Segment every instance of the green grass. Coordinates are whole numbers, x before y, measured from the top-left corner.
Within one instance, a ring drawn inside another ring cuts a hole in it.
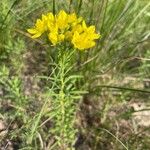
[[[135,112],[132,108],[132,104],[144,103],[145,105],[149,105],[150,93],[150,55],[149,51],[150,21],[150,2],[147,0],[106,0],[66,0],[62,1],[50,0],[27,0],[29,1],[21,0],[2,0],[0,3],[0,97],[0,126],[4,126],[0,132],[0,149],[12,147],[15,149],[27,150],[66,149],[73,149],[74,143],[77,150],[86,150],[88,149],[97,150],[101,149],[106,150],[121,150],[125,149],[132,150],[150,150],[149,127],[139,126],[137,122],[134,123],[133,116]],[[35,40],[31,39],[26,30],[31,27],[42,14],[50,11],[57,14],[61,8],[71,13],[75,11],[78,15],[83,17],[89,25],[94,24],[101,37],[94,48],[83,52],[76,51],[72,56],[66,54],[64,59],[57,61],[58,54],[57,49],[47,44],[40,38]]]

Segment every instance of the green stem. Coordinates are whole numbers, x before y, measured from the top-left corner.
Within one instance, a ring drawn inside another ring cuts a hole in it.
[[[56,13],[55,4],[55,0],[53,0],[53,12],[54,16]]]
[[[64,64],[65,66],[64,62],[65,64],[64,58],[65,60],[64,54],[62,54],[61,57],[59,64],[61,69],[60,78],[61,84],[61,88],[59,94],[60,94],[59,98],[60,97],[61,113],[62,113],[61,125],[59,126],[63,126],[62,127],[60,136],[62,141],[61,142],[63,143],[61,143],[64,148],[63,144],[64,146],[64,140],[63,142],[64,136],[64,131],[65,133],[64,128],[65,114],[65,107],[64,100],[65,96],[64,89],[65,85],[64,84],[64,80],[65,76],[64,78],[65,71]]]

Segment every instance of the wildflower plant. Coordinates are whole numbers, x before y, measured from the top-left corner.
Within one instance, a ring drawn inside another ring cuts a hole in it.
[[[95,40],[99,38],[100,36],[99,34],[95,33],[95,26],[90,26],[88,27],[82,17],[80,17],[78,18],[75,13],[69,14],[68,15],[65,11],[61,10],[57,15],[53,15],[52,13],[49,13],[45,15],[42,15],[42,19],[37,19],[37,20],[34,27],[28,30],[29,33],[32,34],[32,38],[37,38],[41,36],[43,35],[41,34],[47,33],[47,36],[52,45],[56,45],[63,42],[70,42],[73,46],[73,47],[78,49],[80,50],[84,50],[95,46]]]
[[[95,26],[90,26],[88,27],[82,17],[77,17],[76,13],[67,14],[65,11],[61,10],[58,14],[54,15],[53,13],[47,13],[46,15],[42,15],[42,18],[37,20],[33,28],[27,30],[32,36],[32,38],[38,38],[45,35],[49,42],[49,44],[53,46],[58,51],[57,59],[53,61],[53,68],[50,77],[47,77],[47,82],[50,78],[50,83],[48,89],[48,94],[51,100],[46,102],[46,106],[44,103],[44,107],[49,106],[50,113],[46,115],[53,119],[54,126],[50,131],[51,134],[54,135],[56,142],[54,145],[55,148],[69,149],[73,149],[73,146],[75,143],[77,131],[75,128],[75,119],[77,107],[77,100],[81,99],[82,94],[86,93],[85,91],[77,88],[76,84],[78,80],[82,78],[82,76],[78,74],[75,75],[73,72],[75,61],[75,53],[77,49],[82,51],[94,47],[96,43],[95,40],[101,36],[95,32]],[[32,140],[34,131],[31,131],[32,135],[31,142]]]

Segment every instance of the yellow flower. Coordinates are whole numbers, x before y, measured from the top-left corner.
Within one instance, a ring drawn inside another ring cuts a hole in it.
[[[82,19],[84,18],[81,17],[77,18],[77,20],[70,25],[73,27],[79,24],[84,20]]]
[[[51,12],[47,14],[47,18],[49,22],[54,22],[55,18],[54,16]]]
[[[67,31],[65,35],[67,40],[71,40],[73,36],[76,31],[79,33],[82,33],[83,31],[83,27],[79,24],[75,24],[77,25],[73,26],[71,31]]]
[[[82,25],[83,29],[86,34],[90,36],[87,37],[90,38],[92,40],[100,38],[100,35],[95,33],[95,26],[91,25],[93,26],[86,27],[88,26],[86,24],[84,20],[82,23]]]
[[[83,31],[83,27],[79,24],[77,24],[77,25],[73,27],[72,32],[73,33],[77,31],[78,33],[82,33]]]
[[[47,25],[49,30],[52,31],[53,31],[55,27],[55,29],[58,28],[57,25],[56,27],[55,18],[53,14],[52,13],[48,13],[47,16]],[[59,29],[57,29],[57,30],[58,30]]]
[[[51,41],[53,45],[57,45],[56,44],[61,42],[64,41],[65,37],[64,34],[60,33],[59,35],[58,28],[56,25],[48,35],[49,40]]]
[[[68,22],[67,21],[68,17],[67,19],[68,16],[66,12],[62,10],[61,10],[57,16],[56,17],[56,23],[59,29],[63,30],[68,27]]]
[[[42,17],[42,21],[41,19],[37,19],[35,26],[33,28],[26,30],[31,34],[33,34],[32,38],[37,38],[41,36],[47,29],[47,26],[45,25],[47,18],[47,17],[43,15]]]
[[[75,48],[76,48],[80,50],[82,50],[90,48],[94,46],[95,46],[95,42],[91,40],[87,40],[89,39],[85,37],[88,36],[84,33],[80,34],[76,31],[74,34],[72,41],[73,44]]]
[[[73,14],[69,14],[68,17],[68,23],[73,23],[77,21],[77,17],[75,13],[71,13]]]
[[[51,41],[54,46],[58,43],[62,42],[63,41],[64,41],[65,36],[63,34],[59,34],[55,32],[50,32],[48,36],[49,40]]]
[[[99,38],[100,36],[100,35],[95,33],[95,26],[86,27],[88,26],[85,23],[85,21],[82,22],[82,27],[79,28],[79,27],[76,29],[72,39],[72,42],[75,48],[78,48],[80,50],[88,49],[89,48],[94,47],[96,43],[95,42],[94,40]]]
[[[48,36],[49,40],[51,41],[53,45],[56,45],[58,42],[58,33],[56,32],[50,32]]]
[[[70,41],[74,46],[74,47],[80,49],[78,50],[82,50],[90,48],[94,46],[95,46],[95,40],[99,38],[101,36],[95,32],[95,26],[90,26],[88,27],[82,17],[80,17],[78,18],[75,13],[69,14],[68,15],[65,11],[61,10],[58,14],[54,16],[52,13],[49,13],[45,15],[42,15],[42,19],[37,19],[37,20],[34,27],[28,30],[29,33],[32,34],[32,38],[37,38],[41,36],[44,32],[47,32],[48,33],[48,37],[52,44],[55,45],[58,43],[62,42],[65,40]]]

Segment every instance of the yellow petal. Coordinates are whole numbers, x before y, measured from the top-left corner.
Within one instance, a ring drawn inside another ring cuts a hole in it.
[[[95,31],[95,26],[90,26],[88,29],[89,32],[94,33]]]
[[[98,39],[102,36],[100,34],[94,34],[94,39]]]
[[[52,13],[48,13],[47,16],[48,20],[53,21],[54,21],[54,15]]]
[[[72,23],[77,21],[77,17],[75,13],[71,13],[73,14],[68,15],[68,23]]]
[[[82,26],[85,31],[87,28],[87,26],[84,20],[82,23]]]
[[[58,41],[58,38],[56,33],[49,33],[48,37],[50,41],[51,41],[53,45],[56,45]]]
[[[27,30],[30,34],[34,34],[37,33],[37,30],[33,28],[31,29],[27,29]]]
[[[33,34],[32,38],[37,38],[41,36],[41,33],[38,33],[34,35]]]
[[[61,10],[57,16],[56,17],[56,24],[57,24],[59,29],[63,30],[68,27],[68,23],[67,18],[68,20],[67,16],[68,16],[66,12],[62,10]]]

